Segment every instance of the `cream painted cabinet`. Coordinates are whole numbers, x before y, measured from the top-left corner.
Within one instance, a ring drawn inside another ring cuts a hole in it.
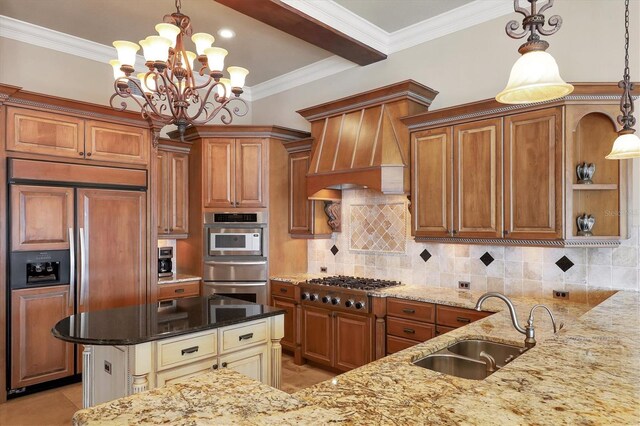
[[[228,354],[229,355],[220,356],[219,361],[219,368],[227,368],[238,372],[263,383],[268,383],[267,376],[267,357],[268,353],[265,345],[258,346]]]

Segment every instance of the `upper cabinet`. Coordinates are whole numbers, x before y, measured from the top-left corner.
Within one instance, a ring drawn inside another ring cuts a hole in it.
[[[266,185],[267,179],[266,172],[268,158],[266,144],[268,139],[256,138],[237,139],[221,138],[212,138],[203,140],[204,170],[204,206],[211,208],[266,208]]]
[[[616,161],[604,159],[616,137],[617,85],[605,84],[577,84],[574,93],[560,100],[538,104],[505,107],[493,99],[410,116],[403,119],[411,133],[412,232],[417,240],[466,243],[559,246],[614,246],[627,237],[628,160]],[[594,174],[591,179],[584,179],[590,173]]]
[[[93,120],[87,120],[76,116],[10,106],[7,109],[6,149],[10,151],[76,159],[144,165],[148,164],[150,152],[150,128]]]
[[[157,201],[156,205],[158,222],[157,222],[159,238],[186,238],[189,231],[189,146],[179,146],[171,141],[161,140],[158,151],[158,159],[156,163],[157,177]]]

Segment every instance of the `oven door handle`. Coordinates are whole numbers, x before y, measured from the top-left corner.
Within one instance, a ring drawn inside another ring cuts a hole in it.
[[[223,262],[219,261],[205,261],[205,264],[218,265],[236,265],[240,266],[251,265],[266,265],[267,261],[266,260],[264,261],[254,261],[250,262],[238,261],[227,261]]]
[[[208,281],[204,281],[205,285],[219,287],[247,287],[264,286],[268,285],[266,281],[252,282],[226,282]]]

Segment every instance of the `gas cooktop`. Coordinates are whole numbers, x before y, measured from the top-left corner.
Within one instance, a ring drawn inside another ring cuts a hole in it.
[[[333,276],[311,279],[307,281],[309,284],[313,284],[359,290],[373,290],[396,286],[401,285],[401,283],[397,281],[393,281],[367,278],[347,276],[338,275],[340,276]]]

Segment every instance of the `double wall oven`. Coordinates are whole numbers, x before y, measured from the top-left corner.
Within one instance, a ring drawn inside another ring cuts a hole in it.
[[[261,304],[267,304],[267,261],[265,244],[266,224],[266,213],[260,212],[253,213],[209,213],[205,214],[204,237],[204,245],[205,249],[203,273],[204,289],[205,294],[218,294]]]

